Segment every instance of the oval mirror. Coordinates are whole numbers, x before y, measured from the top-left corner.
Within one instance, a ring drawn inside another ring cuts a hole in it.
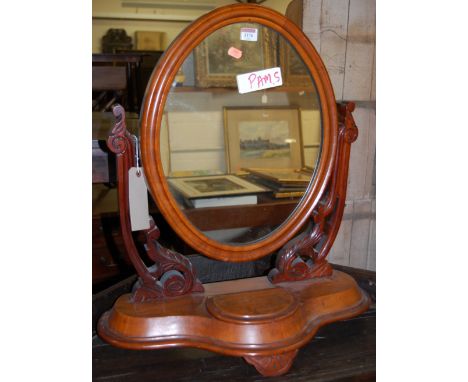
[[[157,65],[148,86],[142,113],[141,137],[142,157],[149,189],[163,215],[177,233],[191,246],[207,256],[228,261],[246,261],[268,254],[282,246],[302,227],[321,196],[329,176],[336,147],[337,125],[336,105],[331,85],[322,62],[312,45],[299,28],[279,13],[262,7],[234,5],[220,8],[191,24],[173,43]]]

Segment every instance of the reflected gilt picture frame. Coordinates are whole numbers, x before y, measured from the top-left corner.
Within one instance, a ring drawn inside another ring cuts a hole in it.
[[[289,168],[282,169],[272,168],[274,169],[262,168],[248,168],[247,171],[251,174],[255,175],[259,177],[267,180],[272,181],[279,185],[290,186],[302,186],[307,187],[311,179],[312,172],[307,172],[299,170],[294,168],[288,169]]]
[[[312,78],[309,74],[308,70],[304,63],[294,48],[283,39],[280,39],[279,44],[279,59],[283,72],[283,77],[284,85],[291,87],[298,87],[310,90],[315,90]]]
[[[198,45],[194,50],[195,84],[198,87],[237,87],[235,75],[277,66],[277,33],[266,27],[253,23],[236,23],[224,27],[209,36]],[[241,28],[253,28],[258,30],[257,41],[245,41],[240,39]],[[242,57],[238,58],[233,57],[228,54],[229,49],[233,47],[242,53]]]
[[[226,154],[226,166],[230,174],[242,173],[245,168],[303,168],[303,157],[300,109],[295,107],[286,107],[282,108],[272,107],[255,108],[235,107],[224,107],[224,123]]]

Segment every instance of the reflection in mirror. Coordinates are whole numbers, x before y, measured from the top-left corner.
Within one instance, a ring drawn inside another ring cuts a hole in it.
[[[160,153],[164,171],[173,196],[192,224],[212,239],[229,244],[243,244],[259,240],[268,235],[288,219],[307,189],[320,157],[322,133],[320,104],[314,83],[307,67],[290,43],[277,32],[259,24],[249,23],[235,23],[216,30],[188,55],[178,71],[166,100],[160,133]]]

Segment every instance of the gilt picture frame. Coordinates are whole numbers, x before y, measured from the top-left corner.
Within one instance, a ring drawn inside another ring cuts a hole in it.
[[[300,109],[293,107],[278,108],[274,107],[253,108],[237,107],[225,107],[224,112],[224,121],[226,156],[226,165],[228,172],[233,174],[240,173],[247,168],[303,168],[303,154]]]
[[[236,76],[238,74],[274,67],[277,65],[277,32],[255,23],[234,23],[226,26],[216,31],[198,45],[194,50],[195,84],[198,87],[237,87]],[[241,28],[251,28],[257,30],[257,41],[248,41],[240,39]],[[227,53],[232,47],[241,53],[241,57],[236,58]]]

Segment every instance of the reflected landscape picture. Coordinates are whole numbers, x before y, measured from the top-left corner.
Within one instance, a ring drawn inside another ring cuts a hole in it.
[[[291,141],[289,127],[287,121],[243,121],[238,124],[239,132],[240,158],[286,158],[291,155],[290,146]]]

